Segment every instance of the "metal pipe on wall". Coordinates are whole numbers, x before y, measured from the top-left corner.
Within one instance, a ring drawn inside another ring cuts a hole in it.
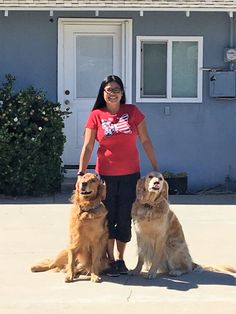
[[[229,48],[234,48],[234,14],[233,12],[229,12],[230,25],[228,26],[230,26],[229,35],[230,39],[229,37]],[[235,63],[234,62],[230,62],[229,67],[231,71],[234,71],[235,65]]]

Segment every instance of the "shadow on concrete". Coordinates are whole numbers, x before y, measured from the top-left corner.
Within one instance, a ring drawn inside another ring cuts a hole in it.
[[[117,277],[110,277],[104,276],[102,281],[109,282],[119,284],[132,286],[153,287],[163,287],[170,290],[187,291],[193,289],[199,288],[199,286],[204,285],[236,286],[236,279],[233,275],[229,274],[216,272],[205,271],[201,273],[194,272],[177,277],[173,277],[166,275],[161,274],[156,277],[158,278],[152,279],[147,279],[141,276],[132,276],[124,275]]]
[[[32,196],[15,196],[17,197],[0,195],[0,204],[71,204],[70,199],[74,189],[76,180],[74,178],[70,178],[63,181],[61,188],[61,191],[53,194],[34,197]]]
[[[36,197],[26,196],[16,197],[6,196],[0,195],[0,205],[7,204],[70,204],[70,198],[72,193],[68,193],[62,192],[61,193],[57,193],[52,195],[48,195]]]
[[[170,204],[190,204],[195,205],[193,204],[200,205],[235,205],[236,203],[236,193],[228,193],[223,194],[215,194],[187,195],[171,195],[169,196],[169,200]]]
[[[0,195],[0,204],[71,204],[70,200],[73,190],[74,186],[71,186],[71,188],[66,190],[62,190],[60,193],[56,193],[52,195],[47,195],[39,197],[32,197],[28,196],[16,197]],[[203,205],[236,205],[236,194],[225,194],[221,195],[170,195],[169,200],[170,204],[180,204]]]
[[[0,204],[70,204],[70,198],[75,186],[76,178],[65,178],[62,184],[61,191],[60,193],[56,193],[51,195],[48,195],[37,197],[24,196],[20,197],[15,197],[0,195]],[[211,194],[200,194],[170,195],[169,200],[170,204],[198,204],[215,205],[213,204],[220,205],[236,205],[236,193],[213,193]]]

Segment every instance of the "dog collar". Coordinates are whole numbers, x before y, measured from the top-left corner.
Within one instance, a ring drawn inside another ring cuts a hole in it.
[[[97,204],[93,206],[89,207],[82,208],[84,207],[79,206],[81,211],[85,212],[94,211],[99,208],[100,204],[100,203]]]
[[[148,209],[152,209],[153,207],[153,205],[151,205],[148,203],[144,203],[143,206]]]

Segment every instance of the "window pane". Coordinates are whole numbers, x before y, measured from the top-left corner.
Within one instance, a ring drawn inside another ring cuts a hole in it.
[[[167,42],[160,42],[158,43],[143,43],[142,49],[143,49],[142,75],[142,96],[151,97],[166,97],[166,88],[167,66]]]
[[[172,97],[197,97],[197,82],[198,74],[197,76],[198,64],[198,42],[173,42],[172,55]]]
[[[76,36],[76,97],[87,98],[92,98],[96,97],[100,85],[102,80],[108,75],[113,72],[113,40],[112,36],[97,36],[93,35],[83,36]]]

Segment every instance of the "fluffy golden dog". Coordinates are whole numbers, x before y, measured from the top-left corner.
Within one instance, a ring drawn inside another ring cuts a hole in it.
[[[195,270],[200,270],[203,268],[193,262],[188,249],[180,222],[172,210],[170,210],[168,202],[168,184],[164,179],[161,173],[153,171],[140,179],[137,184],[137,196],[132,208],[132,217],[137,237],[138,255],[138,260],[136,268],[128,273],[134,275],[140,273],[144,264],[146,264],[147,270],[146,277],[149,279],[157,277],[157,271],[162,272],[167,272],[174,277]],[[221,268],[228,271],[236,272],[235,269],[229,266],[222,266]],[[216,269],[212,267],[204,267],[204,269],[213,270],[221,270],[220,268]]]
[[[102,279],[98,276],[107,266],[106,251],[108,238],[107,217],[107,210],[102,202],[105,198],[106,194],[106,185],[98,179],[96,175],[89,173],[83,175],[77,185],[77,187],[72,196],[72,205],[69,229],[69,244],[68,248],[60,252],[54,260],[46,260],[31,267],[32,272],[46,271],[50,269],[59,270],[63,270],[66,272],[65,277],[65,282],[71,282],[77,273],[90,274],[92,282],[98,282]]]

